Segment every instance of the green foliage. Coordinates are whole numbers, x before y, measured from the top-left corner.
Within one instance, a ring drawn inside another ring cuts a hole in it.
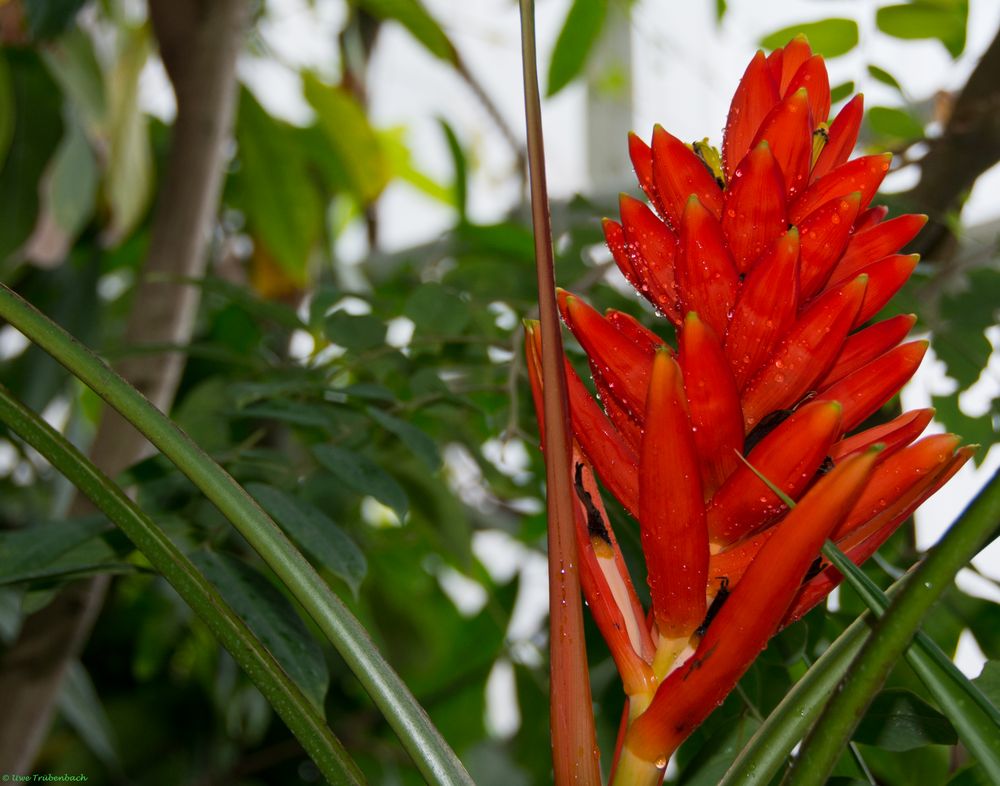
[[[558,93],[581,73],[587,61],[588,55],[598,39],[602,30],[607,11],[607,0],[573,0],[565,21],[558,37],[550,60],[546,90],[549,97]]]
[[[419,0],[355,0],[357,5],[380,19],[393,20],[399,23],[434,56],[449,63],[457,63],[457,54],[453,46],[445,33]]]
[[[857,46],[859,40],[858,23],[851,19],[830,18],[819,21],[803,23],[786,27],[766,35],[761,41],[761,45],[769,49],[773,49],[784,46],[789,39],[799,34],[806,36],[813,51],[828,58],[834,58],[847,53]]]
[[[39,41],[54,38],[68,30],[73,23],[76,14],[85,4],[87,0],[31,0],[25,3],[26,19],[29,33],[33,40]]]
[[[890,689],[881,692],[872,703],[854,734],[854,740],[890,751],[908,751],[932,744],[951,745],[957,743],[957,735],[947,718],[918,697],[905,690]]]
[[[902,108],[875,106],[867,110],[866,117],[870,129],[889,143],[921,139],[924,135],[923,124],[907,111]]]
[[[943,44],[953,58],[957,58],[965,49],[968,12],[968,0],[912,0],[908,3],[881,7],[876,13],[876,23],[880,31],[901,39],[937,39]]]

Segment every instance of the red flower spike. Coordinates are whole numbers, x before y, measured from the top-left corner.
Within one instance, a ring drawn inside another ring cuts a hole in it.
[[[644,613],[635,591],[605,510],[591,470],[577,453],[574,458],[576,470],[576,538],[580,564],[581,586],[594,619],[612,654],[629,695],[647,692],[655,682],[650,664],[653,658],[654,646],[644,619]]]
[[[876,444],[881,444],[885,446],[879,457],[880,462],[913,442],[924,430],[933,418],[934,408],[909,411],[887,423],[876,426],[839,441],[830,450],[830,458],[836,463],[851,455],[862,451]]]
[[[762,52],[758,51],[747,68],[734,95],[729,112],[722,147],[724,169],[728,180],[732,179],[735,170],[750,149],[750,145],[764,119],[773,106],[780,100],[776,85],[769,72],[766,59]]]
[[[886,257],[863,268],[858,275],[868,276],[868,285],[864,300],[855,319],[854,327],[859,327],[878,313],[909,279],[919,260],[919,255],[894,255]],[[842,279],[840,284],[835,283],[828,289],[835,289],[842,283]]]
[[[799,224],[812,212],[831,199],[857,191],[861,193],[861,209],[867,207],[888,171],[892,155],[888,153],[859,158],[842,165],[815,181],[789,205],[789,222]]]
[[[640,186],[647,197],[661,215],[666,215],[655,187],[653,176],[652,149],[639,136],[631,132],[628,136],[628,143],[629,155]]]
[[[787,230],[785,188],[781,171],[774,159],[766,142],[762,142],[746,156],[730,178],[721,222],[728,246],[738,270],[746,272],[763,252],[771,247],[774,241]]]
[[[657,194],[662,202],[665,216],[674,228],[680,226],[681,218],[690,195],[695,194],[704,206],[718,219],[721,214],[723,199],[721,189],[708,169],[695,153],[657,124],[653,133],[652,156],[653,177]]]
[[[844,429],[849,432],[876,411],[890,398],[895,395],[912,376],[922,360],[928,346],[928,341],[915,341],[895,348],[819,393],[818,398],[839,401],[844,407]]]
[[[706,610],[706,590],[709,550],[699,464],[686,407],[680,369],[667,352],[658,352],[653,364],[647,401],[644,436],[640,453],[639,490],[640,533],[648,570],[648,578],[655,620],[661,634],[675,639],[690,635],[703,620]]]
[[[763,122],[753,142],[753,148],[765,140],[770,144],[771,152],[783,175],[787,193],[791,198],[806,186],[812,158],[812,122],[810,116],[808,92],[804,89],[800,89],[785,98],[771,110]],[[790,218],[795,223],[799,222]]]
[[[603,219],[602,226],[607,244],[618,267],[628,282],[662,313],[675,323],[679,321],[679,315],[676,292],[673,285],[673,270],[670,271],[670,288],[664,288],[657,277],[652,275],[647,260],[640,255],[637,244],[630,240],[622,226],[611,219]]]
[[[632,262],[641,284],[640,290],[653,304],[668,316],[672,314],[679,320],[675,276],[675,262],[678,251],[676,235],[644,204],[624,194],[618,200],[626,239],[636,249],[636,259]]]
[[[743,409],[746,428],[749,433],[767,414],[789,407],[799,401],[828,370],[839,353],[864,297],[867,280],[863,275],[845,287],[826,294],[809,307],[788,333],[785,340],[760,371],[756,374],[743,391]]]
[[[888,207],[883,205],[876,205],[862,212],[855,223],[855,231],[856,233],[881,223],[889,213]]]
[[[834,272],[834,279],[842,280],[856,273],[872,262],[896,253],[914,238],[927,222],[927,215],[902,215],[887,222],[877,224],[860,231],[856,228]]]
[[[728,252],[719,223],[693,194],[684,211],[680,232],[680,252],[677,263],[676,276],[682,307],[685,313],[695,310],[720,336],[724,335],[739,287],[738,273]]]
[[[863,96],[859,94],[846,104],[840,111],[827,132],[827,140],[813,166],[811,174],[811,183],[845,163],[848,159],[856,144],[863,115]]]
[[[848,514],[832,535],[833,539],[839,542],[843,540],[848,548],[852,548],[876,530],[870,525],[873,519],[887,509],[903,500],[910,489],[921,482],[922,478],[929,476],[941,470],[954,455],[960,439],[952,434],[940,434],[927,437],[890,456],[875,469],[870,483],[863,493],[853,500]]]
[[[820,291],[829,279],[848,241],[852,227],[860,207],[861,194],[856,192],[841,198],[832,200],[809,215],[799,227],[800,237],[800,286],[802,299],[807,300]]]
[[[832,368],[816,386],[820,389],[826,388],[880,356],[901,342],[908,334],[918,318],[913,314],[900,314],[873,324],[849,336],[846,341]]]
[[[609,323],[625,336],[631,340],[641,349],[651,353],[662,347],[668,347],[664,340],[634,317],[627,313],[610,307],[605,312],[605,317]]]
[[[631,416],[616,398],[614,392],[594,363],[590,364],[592,378],[596,391],[597,397],[605,413],[622,439],[634,453],[638,454],[638,448],[641,441],[641,422]]]
[[[811,58],[813,53],[806,37],[800,34],[794,37],[782,50],[780,79],[778,81],[778,89],[782,99],[793,92],[793,81],[801,66]]]
[[[781,83],[783,52],[782,47],[770,52],[766,59],[769,73],[777,90]],[[781,96],[779,95],[779,101]]]
[[[828,454],[830,448],[843,432],[841,406],[832,400],[805,404],[763,438],[749,453],[747,460],[751,465],[794,500],[808,487]],[[712,499],[708,508],[707,521],[711,542],[718,544],[730,544],[750,534],[786,510],[785,504],[744,462],[740,463]]]
[[[683,740],[720,704],[776,630],[798,590],[803,577],[828,536],[844,518],[851,501],[864,487],[871,473],[876,453],[870,452],[842,463],[822,478],[776,528],[774,535],[765,543],[712,622],[693,655],[662,682],[650,706],[633,724],[624,743],[632,754],[646,761],[654,762],[672,754]]]
[[[565,322],[597,368],[616,398],[633,417],[640,418],[645,406],[645,398],[652,356],[640,349],[611,325],[597,312],[583,301],[562,290],[558,290],[559,305]]]
[[[795,321],[799,303],[799,235],[794,226],[773,245],[770,251],[752,268],[743,284],[725,340],[725,350],[733,371],[734,378],[741,389],[767,359],[778,341]]]
[[[743,421],[738,390],[719,340],[715,333],[693,312],[687,315],[679,336],[679,362],[683,373],[684,387],[698,455],[700,459],[704,494],[709,497],[738,466],[736,451],[742,449],[744,440]]]
[[[829,80],[823,57],[816,55],[805,60],[798,69],[788,85],[787,93],[791,94],[804,87],[808,92],[811,115],[814,125],[825,123],[829,115],[831,104]]]

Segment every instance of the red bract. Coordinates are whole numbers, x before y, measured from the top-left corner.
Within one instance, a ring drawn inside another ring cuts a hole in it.
[[[831,537],[857,564],[868,558],[919,504],[942,485],[972,454],[949,434],[917,440],[933,413],[923,410],[853,433],[903,387],[921,362],[926,342],[902,343],[915,320],[907,314],[868,324],[911,274],[917,258],[898,253],[926,221],[921,215],[885,220],[886,210],[869,205],[889,167],[888,155],[849,159],[863,114],[860,96],[846,104],[829,125],[830,92],[824,63],[800,37],[767,57],[759,52],[747,68],[730,108],[719,164],[657,126],[649,146],[633,134],[628,149],[649,204],[623,196],[620,222],[605,220],[605,235],[615,260],[628,280],[677,331],[676,353],[655,334],[622,312],[599,313],[577,297],[560,291],[559,302],[565,322],[587,355],[598,401],[567,362],[570,413],[575,443],[579,559],[585,595],[619,667],[629,699],[620,741],[617,782],[651,783],[676,747],[723,700],[773,634],[821,601],[842,576],[817,558],[824,540]],[[638,522],[653,607],[647,612],[639,603],[600,499],[595,476]],[[540,335],[528,323],[528,367],[536,393],[541,388]],[[757,473],[798,503],[792,511]]]

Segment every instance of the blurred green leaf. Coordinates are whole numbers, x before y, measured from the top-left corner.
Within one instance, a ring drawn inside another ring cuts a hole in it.
[[[891,751],[907,751],[933,744],[950,745],[957,743],[957,734],[947,718],[911,692],[900,689],[886,689],[877,695],[855,731],[853,740]]]
[[[402,25],[430,52],[436,57],[450,63],[457,63],[457,53],[445,33],[419,0],[354,0],[359,6],[380,19],[397,21]]]
[[[939,39],[953,57],[957,58],[965,49],[968,12],[968,0],[913,0],[907,4],[893,5],[879,8],[876,14],[876,24],[881,31],[896,38],[907,39]]]
[[[353,96],[343,88],[323,84],[315,75],[307,72],[302,75],[305,98],[317,113],[320,128],[338,159],[352,193],[364,204],[371,202],[379,195],[389,180],[390,174],[389,163],[378,136],[370,124],[364,110]]]
[[[607,10],[607,0],[573,0],[565,21],[556,41],[549,65],[546,93],[548,97],[554,96],[582,73],[588,57],[602,30]]]
[[[63,133],[62,102],[59,91],[34,51],[8,48],[3,53],[8,67],[9,83],[13,97],[13,133],[0,175],[0,236],[0,260],[5,259],[28,238],[35,226],[39,205],[39,184],[44,170]]]
[[[806,36],[813,51],[827,58],[833,58],[850,52],[859,42],[859,34],[857,22],[851,19],[829,18],[819,21],[802,23],[785,27],[766,35],[761,41],[761,46],[772,50],[784,46],[795,36],[801,34]]]
[[[869,74],[878,81],[893,88],[902,93],[902,87],[893,75],[886,70],[872,64],[869,64],[867,68]]]
[[[189,555],[208,580],[212,582],[238,615],[243,618],[254,633],[321,712],[329,682],[329,676],[322,649],[310,633],[289,600],[256,570],[237,558],[225,554],[209,551],[200,551]]]
[[[372,314],[353,315],[341,310],[328,315],[324,322],[324,332],[328,339],[334,343],[354,351],[361,351],[370,350],[383,345],[386,333],[386,326],[381,320]]]
[[[898,140],[908,140],[919,139],[924,136],[923,124],[902,108],[875,106],[870,108],[866,114],[868,123],[872,130],[882,136]]]
[[[995,706],[1000,707],[1000,660],[988,660],[984,665],[981,673],[973,681],[977,686],[990,700]]]
[[[59,560],[88,542],[98,538],[110,529],[110,525],[102,515],[50,522],[23,529],[0,532],[0,584],[10,584],[48,575]]]
[[[397,436],[400,440],[429,470],[435,471],[441,467],[441,457],[436,444],[426,433],[416,426],[406,421],[391,415],[374,407],[369,407],[366,411],[372,419],[385,429]]]
[[[470,305],[453,292],[436,283],[428,283],[417,287],[408,298],[402,312],[416,324],[416,333],[429,335],[442,338],[461,334],[470,319]]]
[[[366,558],[354,541],[336,524],[315,506],[273,487],[258,483],[251,483],[246,486],[247,491],[251,494],[282,528],[314,561],[317,566],[330,572],[343,580],[356,596],[367,571]]]
[[[39,41],[53,38],[68,30],[75,20],[76,14],[88,0],[27,0],[23,5],[29,33],[34,40]]]
[[[404,519],[408,506],[407,498],[403,489],[395,479],[368,457],[339,446],[331,445],[320,445],[313,448],[313,453],[320,465],[351,489],[360,494],[370,496],[394,510],[400,521]]]
[[[319,195],[307,172],[307,164],[300,147],[294,143],[294,131],[289,125],[271,117],[248,90],[243,90],[240,99],[236,134],[241,165],[238,174],[238,203],[246,213],[250,231],[273,257],[282,270],[295,281],[303,283],[307,280],[309,257],[322,233],[323,209]]]
[[[0,171],[2,169],[14,135],[16,109],[11,81],[10,71],[5,57],[0,52]]]
[[[831,102],[836,103],[850,96],[855,91],[855,83],[852,81],[847,81],[831,88]]]
[[[439,118],[439,123],[445,136],[453,168],[453,182],[454,202],[459,212],[459,216],[462,221],[466,220],[468,181],[468,163],[462,146],[452,126],[443,118]]]
[[[61,714],[99,760],[113,772],[121,773],[121,763],[116,736],[90,676],[82,664],[74,658],[69,663],[58,699],[58,707]]]
[[[147,120],[139,101],[139,87],[140,77],[151,50],[151,35],[148,27],[144,26],[123,32],[121,48],[110,76],[108,96],[110,134],[106,181],[106,194],[111,212],[110,221],[105,230],[105,241],[116,245],[128,235],[144,215],[152,197],[154,173]]]
[[[99,174],[96,158],[84,133],[78,124],[70,123],[52,162],[46,190],[50,209],[55,222],[69,240],[73,240],[94,213]]]
[[[108,98],[107,91],[110,86],[95,53],[93,41],[87,32],[77,27],[46,46],[41,53],[47,67],[67,98],[91,140],[105,137],[108,132]]]
[[[454,207],[454,190],[436,180],[417,167],[405,139],[407,131],[403,126],[377,132],[392,176],[400,179],[427,196],[450,207]]]

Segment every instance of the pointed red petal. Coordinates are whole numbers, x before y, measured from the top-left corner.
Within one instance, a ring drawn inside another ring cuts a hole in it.
[[[758,51],[748,66],[736,90],[728,115],[722,148],[724,164],[727,180],[731,180],[735,170],[749,150],[750,145],[766,115],[780,101],[776,86],[769,72],[766,60],[762,52]]]
[[[791,40],[783,49],[781,64],[781,76],[778,87],[781,96],[785,97],[793,92],[793,79],[803,64],[807,62],[812,56],[812,51],[805,36],[800,34]]]
[[[815,181],[846,162],[855,146],[863,115],[863,96],[859,94],[849,101],[840,111],[830,127],[827,141],[816,160],[811,173],[811,180]]]
[[[867,207],[888,171],[891,154],[887,153],[858,158],[841,165],[813,183],[793,200],[789,208],[789,221],[798,225],[812,212],[830,200],[858,191],[861,193],[861,209]]]
[[[779,48],[770,53],[766,59],[769,73],[777,90],[781,82],[782,71],[783,49]]]
[[[866,266],[854,275],[867,275],[869,280],[864,301],[856,317],[854,327],[862,325],[878,313],[909,279],[919,260],[919,255],[891,255]],[[843,279],[830,285],[830,289],[835,289],[842,285]]]
[[[677,296],[675,278],[675,264],[677,253],[677,239],[673,232],[643,203],[623,194],[620,198],[620,209],[626,240],[636,249],[637,255],[631,260],[640,284],[639,291],[663,313],[674,316],[679,322],[680,316],[677,310]]]
[[[607,309],[604,314],[608,322],[640,348],[649,353],[667,344],[664,340],[634,317],[628,313],[615,309]]]
[[[808,93],[802,88],[785,98],[769,112],[752,143],[754,148],[763,141],[769,142],[772,154],[783,175],[787,193],[791,198],[806,186],[812,157],[812,125],[810,117]]]
[[[633,418],[640,419],[645,407],[645,394],[647,389],[652,357],[649,353],[644,352],[617,330],[591,307],[579,298],[573,296],[563,290],[558,290],[558,296],[560,309],[564,320],[618,400]]]
[[[960,439],[952,434],[939,434],[927,437],[890,456],[877,467],[868,488],[854,501],[847,516],[833,534],[833,538],[852,548],[877,530],[872,524],[872,519],[891,507],[899,504],[913,487],[921,483],[922,479],[942,470],[954,455]]]
[[[660,126],[656,126],[653,135],[653,178],[667,218],[673,227],[678,227],[688,199],[694,193],[703,204],[718,219],[721,214],[723,198],[719,186],[706,166],[690,149]]]
[[[800,408],[766,436],[751,450],[747,459],[750,464],[793,499],[800,495],[811,482],[827,455],[830,448],[842,433],[840,405],[833,402],[811,402]],[[786,506],[745,463],[740,463],[710,502],[707,519],[712,543],[731,543],[755,531],[786,510]]]
[[[949,480],[974,453],[974,448],[968,447],[959,450],[946,467],[936,474],[926,478],[892,506],[871,522],[877,529],[861,543],[850,548],[843,540],[837,543],[855,564],[859,565],[866,561],[919,506]],[[842,579],[842,575],[834,568],[830,567],[805,584],[797,596],[782,623],[783,627],[801,618],[826,596]]]
[[[673,268],[669,270],[670,284],[668,289],[661,285],[659,279],[652,274],[646,259],[639,254],[637,244],[629,239],[622,226],[610,219],[604,219],[602,225],[607,244],[617,265],[628,282],[663,314],[676,323],[679,319],[676,291],[673,286]]]
[[[725,349],[737,384],[741,389],[770,355],[779,337],[784,336],[797,315],[799,300],[799,233],[793,228],[777,241],[770,250],[750,271],[741,289],[725,341]]]
[[[885,219],[889,212],[888,206],[882,205],[876,205],[865,210],[858,218],[855,223],[855,232],[857,233],[867,229],[880,223]]]
[[[906,337],[916,321],[916,315],[900,314],[876,323],[849,336],[846,341],[832,368],[817,385],[821,389],[826,388],[880,356],[898,344]]]
[[[574,454],[576,478],[575,532],[580,563],[581,586],[594,620],[608,645],[628,694],[640,693],[649,689],[655,678],[648,662],[652,661],[654,650],[652,641],[645,623],[644,613],[635,591],[592,473],[580,454]]]
[[[697,453],[700,458],[704,494],[709,497],[739,464],[735,451],[742,449],[744,440],[743,421],[738,390],[717,335],[692,312],[685,319],[679,338],[679,358]]]
[[[722,580],[726,580],[731,590],[739,582],[749,565],[763,546],[774,533],[776,528],[772,527],[761,531],[742,540],[723,550],[711,555],[709,565],[709,584],[719,584]]]
[[[647,197],[661,215],[665,215],[662,204],[656,190],[653,175],[652,150],[641,138],[631,132],[628,136],[628,145],[630,158],[640,186]]]
[[[843,463],[821,479],[794,510],[789,513],[761,549],[711,624],[693,656],[661,683],[649,708],[635,721],[626,738],[626,746],[633,754],[647,761],[655,761],[671,754],[695,727],[723,700],[775,632],[798,590],[803,577],[829,534],[843,519],[852,501],[868,480],[875,454],[867,453]]]
[[[785,212],[786,205],[784,180],[767,143],[762,143],[747,155],[731,177],[726,192],[726,200],[722,218],[722,226],[730,251],[739,271],[746,271],[773,242],[785,232],[787,227]]]
[[[927,215],[907,214],[883,223],[876,224],[862,231],[855,231],[849,242],[842,258],[837,266],[833,276],[838,280],[848,277],[875,261],[896,253],[916,236],[927,222]]]
[[[829,115],[831,103],[829,79],[823,57],[815,55],[806,60],[798,69],[788,85],[787,93],[791,94],[802,88],[807,89],[809,96],[809,104],[814,125],[825,123]]]
[[[601,374],[599,369],[592,361],[590,365],[592,378],[594,383],[597,396],[605,413],[624,442],[628,445],[631,450],[637,453],[641,438],[641,422],[630,415],[616,398],[614,392],[611,387]]]
[[[800,285],[803,300],[809,299],[827,283],[848,241],[852,226],[860,207],[860,193],[854,193],[841,198],[832,200],[811,213],[799,226],[800,238]]]
[[[879,457],[879,461],[883,461],[897,451],[913,442],[924,430],[933,418],[934,411],[931,407],[907,412],[887,423],[867,429],[853,436],[844,438],[830,448],[830,458],[836,463],[850,455],[860,452],[876,444],[881,444],[885,446]]]
[[[680,252],[676,267],[677,284],[684,313],[694,311],[720,335],[724,335],[739,286],[738,273],[726,247],[720,224],[695,196],[691,196],[684,211],[680,233]]]
[[[841,402],[844,408],[844,430],[850,431],[875,412],[897,393],[916,371],[927,349],[928,341],[915,341],[895,348],[819,393],[819,398]]]
[[[850,283],[847,288],[838,289],[821,297],[803,313],[782,344],[749,383],[743,393],[743,408],[746,427],[748,431],[757,425],[763,417],[774,411],[787,408],[799,401],[828,370],[839,353],[863,299],[866,285],[866,278],[862,276]]]
[[[686,407],[680,369],[667,352],[657,352],[650,378],[643,440],[640,453],[639,487],[640,527],[643,551],[646,557],[650,590],[655,618],[661,634],[673,638],[690,635],[703,620],[706,610],[706,590],[709,550],[699,464]]]

